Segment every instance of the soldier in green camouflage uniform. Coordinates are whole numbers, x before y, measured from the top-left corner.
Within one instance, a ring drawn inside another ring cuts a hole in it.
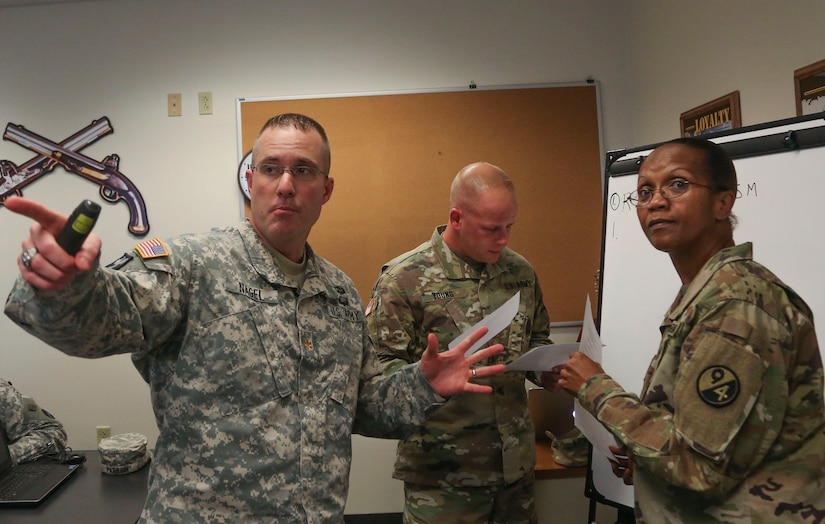
[[[825,523],[825,407],[823,403],[823,368],[811,311],[802,299],[768,270],[753,260],[751,243],[733,245],[731,208],[735,199],[736,177],[732,163],[721,146],[695,138],[676,140],[659,147],[641,164],[637,211],[645,233],[655,248],[669,253],[683,284],[660,329],[663,335],[659,350],[647,372],[640,398],[626,391],[582,354],[575,354],[561,371],[560,385],[570,392],[613,433],[629,455],[632,469],[622,470],[618,459],[613,470],[635,485],[636,515],[638,522],[733,523],[770,522]]]
[[[486,392],[490,389],[468,382],[471,367],[480,358],[462,356],[468,345],[446,357],[434,344],[429,347],[427,362],[407,367],[392,377],[384,377],[367,332],[361,300],[350,278],[312,251],[305,241],[333,187],[329,176],[329,147],[322,127],[305,116],[288,114],[275,117],[264,125],[253,150],[254,168],[246,173],[252,193],[250,222],[202,234],[138,244],[135,253],[105,268],[96,265],[101,239],[92,233],[74,260],[54,243],[54,235],[66,218],[25,199],[7,199],[6,206],[37,221],[23,247],[36,246],[38,250],[26,263],[18,262],[21,272],[6,304],[6,313],[21,327],[68,354],[92,358],[128,352],[149,386],[159,433],[151,466],[149,493],[140,521],[146,523],[342,523],[351,461],[351,432],[398,439],[413,430],[445,397],[464,392]],[[485,367],[477,372],[485,376],[502,371],[502,367]],[[481,351],[486,359],[502,348],[493,347]]]
[[[61,423],[55,419],[52,415],[38,406],[32,398],[23,395],[7,380],[0,378],[0,430],[5,432],[9,446],[10,454],[15,463],[21,463],[37,459],[48,453],[64,450],[67,440],[67,435]]]
[[[429,241],[387,263],[375,285],[367,312],[368,325],[386,374],[392,374],[420,358],[427,333],[435,332],[442,347],[520,292],[516,319],[494,339],[506,348],[495,360],[505,364],[513,361],[533,347],[549,343],[549,318],[534,269],[521,255],[505,247],[517,211],[514,188],[508,176],[497,167],[484,163],[469,165],[456,176],[451,193],[450,224],[436,228]],[[482,381],[493,386],[494,395],[481,397],[462,395],[452,397],[418,432],[399,443],[394,475],[405,482],[405,523],[457,523],[484,522],[513,524],[535,522],[533,487],[535,460],[535,435],[527,407],[524,372],[510,372]]]

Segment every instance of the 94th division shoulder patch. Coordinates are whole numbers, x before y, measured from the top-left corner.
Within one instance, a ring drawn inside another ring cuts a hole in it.
[[[725,366],[717,365],[706,368],[699,376],[697,380],[697,391],[700,398],[707,404],[713,407],[724,407],[729,405],[734,402],[738,395],[740,390],[740,382],[738,376],[731,370]]]
[[[135,249],[142,259],[148,259],[169,256],[169,252],[165,244],[158,238],[151,238],[153,239],[146,240],[135,245]]]

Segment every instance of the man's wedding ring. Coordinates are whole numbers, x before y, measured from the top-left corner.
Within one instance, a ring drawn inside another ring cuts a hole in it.
[[[475,368],[471,368],[472,379],[473,378],[477,378],[477,372]]]
[[[32,247],[22,252],[20,259],[22,265],[28,269],[30,269],[32,260],[37,255],[38,251],[36,247]]]

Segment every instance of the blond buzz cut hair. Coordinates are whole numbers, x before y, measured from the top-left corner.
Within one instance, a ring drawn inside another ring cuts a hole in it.
[[[495,165],[485,162],[476,162],[461,169],[452,181],[450,193],[450,207],[467,210],[471,210],[474,203],[482,193],[494,189],[502,189],[508,191],[515,197],[515,189],[512,180],[507,173]]]

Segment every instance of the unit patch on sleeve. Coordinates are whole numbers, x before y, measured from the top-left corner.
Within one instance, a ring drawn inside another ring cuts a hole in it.
[[[740,390],[740,384],[738,376],[731,370],[725,366],[718,365],[711,366],[702,371],[697,380],[697,391],[700,398],[707,404],[714,407],[724,407],[734,402],[738,395]]]
[[[163,242],[158,238],[151,238],[153,239],[146,240],[135,245],[135,249],[142,259],[148,259],[169,256],[169,251]]]

